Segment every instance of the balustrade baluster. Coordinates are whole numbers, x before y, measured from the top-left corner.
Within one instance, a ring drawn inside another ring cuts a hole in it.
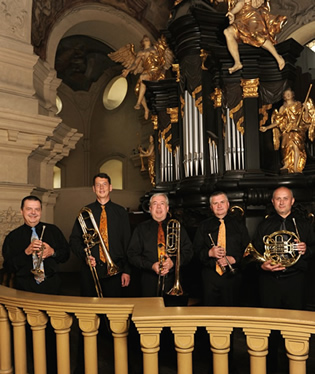
[[[0,304],[0,374],[2,373],[9,374],[13,373],[11,354],[11,344],[10,329],[10,325],[8,319],[8,314],[5,308]]]
[[[290,374],[306,374],[306,361],[308,357],[309,349],[309,339],[311,335],[307,333],[295,332],[285,331],[281,331],[282,335],[285,339],[285,345],[287,352],[287,356],[289,359],[289,364]]]
[[[213,374],[228,374],[228,354],[230,350],[230,336],[233,329],[229,327],[212,326],[206,328],[208,333],[210,334],[210,342],[211,350],[213,353]]]
[[[54,329],[56,334],[57,356],[57,364],[58,374],[70,374],[70,339],[69,341],[70,328],[72,324],[72,317],[66,313],[62,312],[51,312],[47,311],[50,317],[51,324]]]
[[[172,327],[171,330],[174,333],[175,349],[177,352],[177,369],[178,374],[192,374],[193,372],[192,353],[194,349],[194,335],[196,331],[196,327]]]
[[[140,334],[140,339],[141,349],[143,353],[143,374],[159,374],[158,365],[158,353],[160,349],[160,334],[163,328],[149,328],[151,327],[146,328],[138,327],[138,330]]]
[[[48,320],[47,315],[43,312],[38,310],[30,309],[25,309],[27,316],[27,320],[32,329],[33,343],[34,370],[34,374],[46,374],[47,371],[46,366],[46,346],[45,331]]]
[[[250,374],[266,374],[266,357],[268,353],[268,338],[270,334],[271,329],[248,328],[244,328],[243,330],[245,334],[248,348],[248,352],[250,356]]]
[[[97,338],[98,330],[100,322],[100,318],[96,314],[90,313],[92,314],[86,313],[87,314],[81,313],[76,313],[76,317],[78,318],[79,322],[79,326],[82,331],[82,335],[84,336],[84,354],[85,370],[85,374],[98,374],[98,368],[97,345]]]
[[[118,316],[113,313],[107,315],[110,322],[110,326],[114,340],[114,353],[115,369],[115,373],[124,374],[128,374],[128,347],[127,340],[129,329],[129,315],[127,314],[124,316]]]
[[[26,334],[25,330],[26,322],[26,317],[24,312],[20,309],[16,307],[7,306],[8,311],[10,320],[12,323],[13,328],[14,354],[14,364],[15,374],[25,374],[27,371],[26,342]]]

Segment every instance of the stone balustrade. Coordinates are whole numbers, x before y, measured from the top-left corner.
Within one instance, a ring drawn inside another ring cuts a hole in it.
[[[98,354],[97,339],[102,315],[106,315],[113,338],[115,374],[128,374],[128,332],[131,318],[140,336],[140,341],[143,360],[143,374],[159,374],[160,335],[164,328],[169,328],[174,337],[174,348],[177,354],[177,374],[193,374],[193,356],[196,330],[203,327],[208,334],[210,345],[209,358],[212,353],[214,374],[228,374],[228,354],[230,350],[230,338],[234,329],[241,329],[246,337],[247,350],[249,357],[251,374],[266,374],[266,358],[268,351],[268,338],[272,330],[279,330],[284,340],[289,362],[290,374],[306,374],[306,364],[309,352],[309,342],[311,335],[315,333],[315,317],[314,312],[255,308],[194,307],[165,307],[162,298],[123,298],[119,299],[107,298],[87,298],[34,294],[0,286],[0,374],[27,374],[26,325],[30,326],[33,338],[34,358],[34,374],[46,374],[46,357],[45,330],[49,322],[53,328],[56,338],[57,366],[58,374],[71,374],[70,335],[75,318],[84,338],[85,374],[98,374]]]

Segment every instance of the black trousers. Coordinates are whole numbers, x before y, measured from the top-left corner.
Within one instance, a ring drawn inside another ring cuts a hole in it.
[[[239,271],[234,274],[228,272],[220,276],[215,270],[207,268],[202,269],[203,291],[203,304],[206,306],[237,306],[240,300],[240,295],[241,275]]]
[[[121,276],[121,272],[111,277],[103,278],[101,272],[98,271],[99,280],[101,285],[102,291],[104,297],[121,297],[122,295]],[[81,270],[80,275],[80,292],[81,296],[97,297],[96,289],[91,271],[88,266],[84,266]]]
[[[280,272],[271,272],[263,271],[259,278],[260,301],[261,307],[270,308],[278,308],[289,309],[304,310],[306,307],[306,274],[300,271],[296,271],[292,273]]]

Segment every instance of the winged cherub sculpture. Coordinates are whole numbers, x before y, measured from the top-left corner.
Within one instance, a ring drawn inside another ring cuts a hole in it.
[[[139,52],[135,52],[134,44],[130,43],[120,48],[115,52],[109,53],[108,55],[113,61],[121,63],[125,68],[122,72],[122,76],[126,77],[131,72],[136,75],[140,74],[137,84],[135,88],[135,92],[138,97],[136,104],[134,107],[137,111],[142,105],[145,113],[144,115],[145,119],[148,119],[149,111],[146,101],[145,96],[146,87],[143,81],[153,81],[165,79],[165,73],[171,66],[174,60],[174,56],[168,45],[163,34],[153,46],[150,39],[147,35],[144,35],[140,43],[141,48]]]

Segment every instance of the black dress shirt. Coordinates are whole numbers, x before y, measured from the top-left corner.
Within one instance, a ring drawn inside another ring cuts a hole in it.
[[[42,240],[47,243],[53,248],[55,252],[54,256],[47,257],[44,261],[44,266],[46,279],[41,284],[37,285],[31,272],[33,265],[32,255],[27,255],[24,250],[30,245],[32,232],[31,227],[25,224],[10,232],[4,240],[2,252],[4,259],[4,267],[6,271],[15,274],[15,288],[31,292],[59,294],[60,279],[56,280],[55,276],[58,274],[58,263],[62,263],[68,260],[70,253],[70,249],[68,243],[60,229],[56,225],[41,222],[35,227],[38,237],[42,236],[41,235],[44,224],[46,226]]]

